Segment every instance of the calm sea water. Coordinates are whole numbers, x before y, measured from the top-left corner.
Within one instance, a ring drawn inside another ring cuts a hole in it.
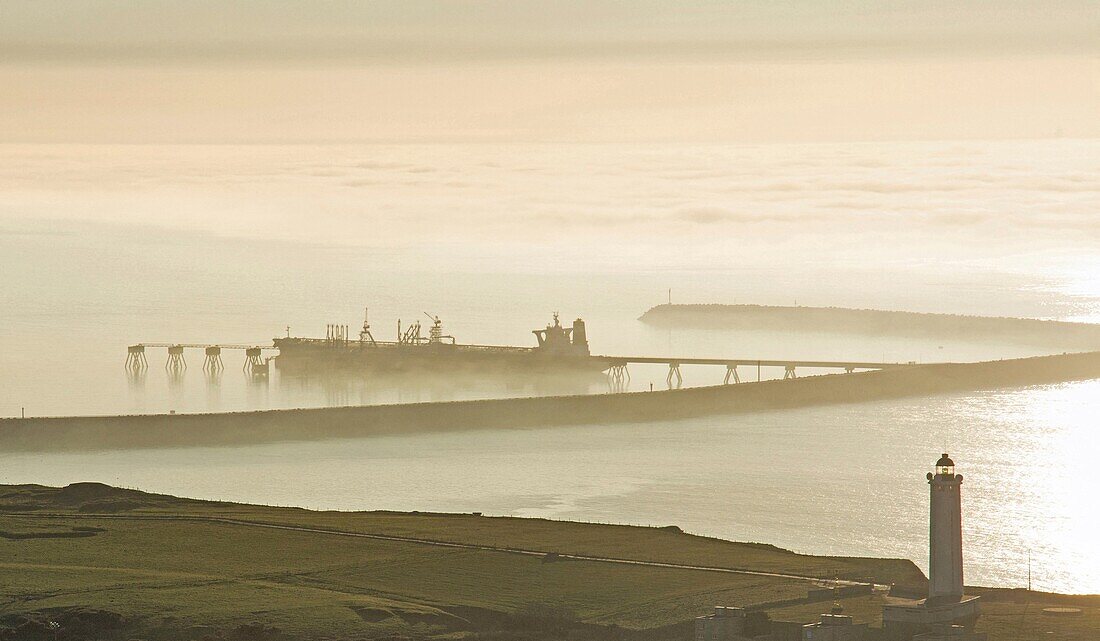
[[[0,147],[0,416],[300,407],[546,393],[534,386],[454,379],[416,381],[249,379],[240,371],[241,355],[225,354],[227,369],[217,381],[204,375],[198,351],[182,379],[172,381],[163,368],[164,352],[149,351],[150,371],[139,381],[124,374],[125,345],[145,341],[264,344],[278,334],[323,335],[326,322],[358,326],[369,304],[376,337],[391,338],[397,322],[437,313],[460,342],[525,345],[554,312],[586,318],[593,350],[601,353],[909,361],[968,360],[1044,353],[1044,346],[814,334],[655,330],[635,320],[650,305],[673,301],[832,305],[1100,321],[1099,142],[1043,142],[716,148],[574,146],[498,147]],[[0,483],[94,480],[190,496],[326,508],[452,510],[647,524],[673,523],[696,533],[772,543],[810,553],[906,556],[925,566],[927,488],[922,476],[946,447],[964,474],[968,582],[1020,585],[1031,549],[1037,589],[1100,593],[1095,535],[1100,513],[1089,491],[1100,486],[1100,443],[1093,426],[1100,404],[1095,382],[1050,387],[639,425],[415,436],[236,448],[32,455],[0,453]],[[723,371],[685,367],[686,384],[718,383]],[[634,389],[665,382],[661,368],[632,370]]]

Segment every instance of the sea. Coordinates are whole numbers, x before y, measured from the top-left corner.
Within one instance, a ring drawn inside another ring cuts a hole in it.
[[[125,366],[128,344],[269,345],[276,336],[324,337],[329,324],[343,324],[355,337],[367,316],[378,340],[393,340],[398,325],[438,316],[460,343],[530,345],[556,312],[567,323],[584,317],[594,354],[934,363],[1050,354],[1052,347],[985,340],[830,333],[656,328],[638,320],[647,309],[661,303],[738,303],[869,308],[1100,322],[1100,141],[1056,139],[795,145],[430,144],[416,145],[0,145],[0,417],[205,412],[409,402],[561,393],[557,387],[471,375],[288,377],[275,370],[264,380],[248,375],[241,350],[225,349],[221,372],[204,370],[202,349],[188,349],[185,373],[166,372],[164,348],[148,348],[149,369],[135,377]],[[392,436],[228,447],[21,453],[0,451],[0,483],[100,482],[192,497],[327,509],[449,511],[678,527],[700,535],[770,543],[804,553],[908,558],[927,569],[927,472],[945,450],[963,475],[966,582],[973,585],[1026,586],[1029,563],[1034,590],[1100,594],[1100,500],[1100,381],[1085,382],[675,421]],[[667,369],[631,367],[631,390],[665,387]],[[725,369],[684,366],[684,385],[720,384]],[[612,390],[599,380],[578,382],[571,392],[605,394]],[[783,376],[766,369],[740,372],[743,381]]]

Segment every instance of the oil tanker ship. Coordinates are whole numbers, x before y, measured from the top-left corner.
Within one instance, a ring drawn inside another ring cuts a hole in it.
[[[420,321],[402,328],[398,320],[397,341],[379,341],[374,338],[366,315],[357,339],[350,337],[347,325],[328,325],[326,338],[283,337],[274,339],[274,346],[280,351],[273,361],[279,370],[287,373],[362,372],[435,372],[458,369],[468,369],[488,374],[494,373],[517,374],[589,373],[597,374],[606,369],[607,363],[590,355],[584,321],[578,318],[568,327],[563,327],[556,312],[552,322],[542,329],[532,330],[538,344],[529,347],[459,344],[453,336],[445,334],[439,317],[427,316],[432,320],[425,337]]]

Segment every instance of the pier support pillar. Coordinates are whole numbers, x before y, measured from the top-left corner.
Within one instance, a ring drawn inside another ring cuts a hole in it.
[[[205,359],[203,367],[204,371],[213,373],[220,372],[224,367],[221,357],[221,348],[218,346],[209,346],[205,348]]]
[[[669,362],[669,372],[666,378],[666,382],[669,389],[673,389],[673,381],[675,378],[675,389],[681,389],[683,381],[678,362]]]
[[[789,364],[785,366],[785,370],[783,378],[784,380],[797,378],[796,370],[794,364]]]
[[[607,371],[610,392],[624,392],[630,381],[630,376],[629,371],[625,362],[613,362]]]
[[[741,382],[738,373],[737,369],[737,365],[728,365],[724,378],[723,384],[730,384],[732,378],[733,383],[737,384]]]
[[[245,350],[245,354],[246,358],[242,370],[246,372],[253,373],[257,372],[262,369],[265,374],[267,370],[266,365],[262,360],[261,355],[262,350],[258,347],[252,347]]]
[[[184,349],[182,345],[173,345],[168,348],[168,359],[165,365],[166,370],[174,374],[182,374],[187,368],[186,362],[184,356]]]
[[[143,370],[147,369],[148,365],[145,354],[145,345],[132,345],[128,347],[128,351],[126,365],[126,369],[133,371]]]

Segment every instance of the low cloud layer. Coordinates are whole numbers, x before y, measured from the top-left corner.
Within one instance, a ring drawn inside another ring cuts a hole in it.
[[[912,262],[983,258],[1002,259],[1039,252],[1091,252],[1100,244],[1100,150],[1096,141],[1050,141],[1042,142],[715,146],[545,145],[185,146],[0,146],[0,219],[11,229],[26,229],[42,219],[152,226],[261,240],[369,247],[449,245],[476,251],[521,251],[526,247],[556,247],[561,255],[704,264],[716,258],[845,262],[852,259]]]

